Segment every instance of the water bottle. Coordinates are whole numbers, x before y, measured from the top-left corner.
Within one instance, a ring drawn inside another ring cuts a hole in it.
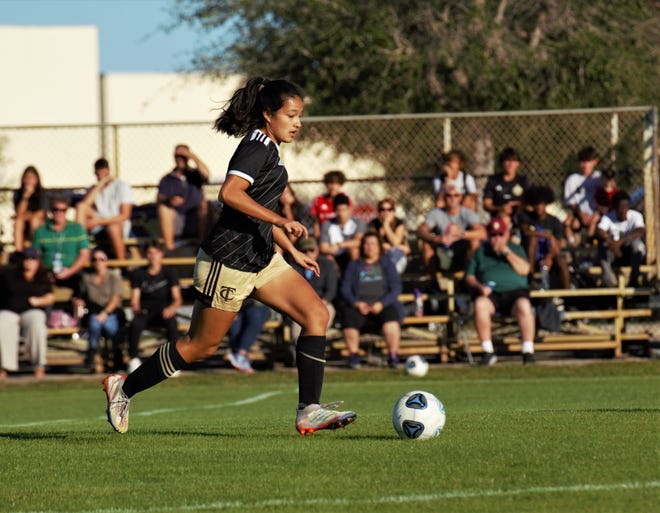
[[[496,286],[496,282],[491,280],[492,281],[489,281],[485,284],[492,290],[490,291],[494,291],[494,290]]]
[[[544,265],[541,266],[541,290],[545,290],[550,288],[550,283],[549,270],[548,266],[544,264]]]
[[[54,254],[54,255],[52,267],[52,270],[54,274],[58,274],[62,271],[63,267],[61,255],[62,254],[58,252]]]
[[[413,292],[414,296],[415,306],[415,316],[419,317],[423,316],[424,312],[423,298],[422,295],[421,291],[417,288],[415,288]]]

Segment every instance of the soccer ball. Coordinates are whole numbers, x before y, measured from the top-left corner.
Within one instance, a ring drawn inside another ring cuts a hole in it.
[[[424,377],[428,372],[429,367],[428,363],[424,357],[417,355],[412,356],[408,357],[405,363],[405,370],[406,374],[416,377]]]
[[[445,424],[446,417],[444,406],[440,400],[431,393],[417,390],[407,393],[396,402],[392,414],[393,425],[400,438],[422,440],[439,436]]]

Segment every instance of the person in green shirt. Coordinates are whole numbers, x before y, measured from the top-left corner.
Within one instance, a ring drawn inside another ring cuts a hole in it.
[[[497,361],[492,342],[492,316],[496,314],[516,317],[521,332],[523,363],[533,363],[535,324],[535,320],[529,296],[529,289],[527,277],[530,271],[530,265],[523,248],[509,240],[510,234],[509,227],[505,220],[497,217],[490,220],[487,228],[488,238],[473,255],[468,265],[465,282],[474,292],[475,322],[478,336],[482,346],[483,354],[481,365],[493,365]]]
[[[84,267],[88,265],[90,256],[90,242],[87,232],[81,224],[67,220],[66,215],[70,205],[70,200],[66,195],[59,193],[52,195],[50,203],[50,217],[45,224],[37,228],[32,239],[32,244],[41,254],[41,261],[45,268],[52,271],[57,285],[68,287],[77,290],[80,274]]]

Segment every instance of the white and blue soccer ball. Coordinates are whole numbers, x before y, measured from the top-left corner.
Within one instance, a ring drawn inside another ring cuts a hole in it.
[[[444,405],[438,398],[429,392],[417,390],[406,394],[399,399],[394,406],[392,414],[393,425],[400,438],[404,439],[421,440],[433,438],[439,436],[445,424],[446,417]]]
[[[428,373],[429,365],[427,361],[423,356],[418,355],[414,355],[407,358],[405,362],[405,372],[409,375],[415,377],[424,377]]]

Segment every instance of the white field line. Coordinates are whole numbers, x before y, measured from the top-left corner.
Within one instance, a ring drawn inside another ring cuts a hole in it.
[[[160,414],[167,414],[175,412],[206,409],[217,409],[230,407],[243,406],[265,400],[282,393],[282,391],[273,391],[246,398],[241,400],[224,403],[210,404],[191,406],[184,406],[173,408],[165,408],[143,411],[131,412],[131,416],[148,416]],[[106,420],[106,415],[90,419],[55,419],[12,424],[0,424],[0,429],[12,428],[35,427],[49,425],[79,423],[101,420]]]
[[[283,499],[219,501],[208,503],[174,506],[155,506],[143,508],[126,508],[118,507],[84,510],[69,513],[156,513],[193,512],[211,510],[223,510],[249,508],[254,509],[273,507],[300,508],[318,506],[340,506],[344,507],[359,506],[363,504],[409,504],[423,502],[434,502],[442,500],[490,497],[523,496],[550,494],[631,491],[660,488],[660,481],[649,481],[645,482],[634,482],[595,484],[584,484],[564,486],[527,487],[507,490],[503,489],[490,489],[440,492],[436,493],[386,496],[350,499],[341,499],[326,497],[322,497],[306,499]],[[12,513],[60,513],[54,510],[40,510],[36,511],[9,512]]]

